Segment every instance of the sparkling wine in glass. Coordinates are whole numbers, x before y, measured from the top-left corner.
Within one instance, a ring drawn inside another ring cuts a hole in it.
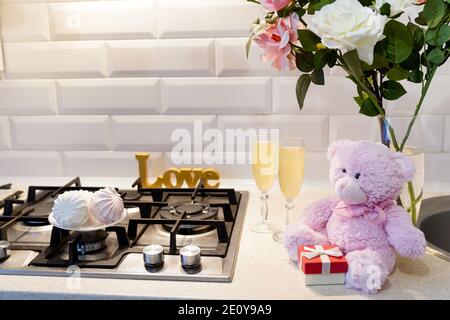
[[[279,166],[278,175],[280,188],[285,200],[286,215],[285,224],[291,224],[293,221],[293,216],[294,200],[296,199],[300,192],[304,177],[304,169],[305,153],[304,140],[301,138],[285,138],[280,140],[279,157]],[[273,239],[278,242],[282,242],[282,228],[280,228],[273,233]]]
[[[255,141],[252,147],[252,171],[255,183],[260,191],[261,207],[261,220],[255,224],[251,225],[250,229],[255,232],[262,233],[270,233],[271,230],[267,221],[268,217],[268,193],[273,184],[277,170],[278,154],[278,144],[271,141]]]

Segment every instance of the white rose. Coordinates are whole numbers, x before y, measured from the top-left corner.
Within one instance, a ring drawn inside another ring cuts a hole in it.
[[[410,20],[414,20],[418,16],[419,12],[423,9],[423,6],[417,6],[415,0],[376,0],[375,7],[379,12],[381,8],[387,2],[390,6],[390,17],[395,16],[400,13],[405,12]]]
[[[369,64],[373,63],[373,52],[376,43],[384,38],[383,31],[387,20],[386,16],[381,15],[369,8],[362,6],[358,0],[338,0],[333,3],[325,6],[320,11],[316,11],[309,25],[308,26],[310,30],[321,38],[322,42],[326,47],[343,51],[343,53],[356,49],[359,57],[363,61]]]

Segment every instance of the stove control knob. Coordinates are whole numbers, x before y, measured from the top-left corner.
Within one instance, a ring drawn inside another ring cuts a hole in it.
[[[8,258],[10,254],[10,245],[8,241],[0,241],[0,262],[2,262]]]
[[[201,249],[197,246],[193,245],[189,245],[180,249],[180,253],[181,263],[184,268],[191,269],[199,267],[201,263]]]
[[[156,267],[161,266],[164,262],[164,250],[162,246],[157,244],[152,244],[145,247],[144,246],[143,253],[144,264],[147,266],[152,267]]]

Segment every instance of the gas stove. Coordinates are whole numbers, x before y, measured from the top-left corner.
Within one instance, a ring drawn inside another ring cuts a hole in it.
[[[77,190],[95,191],[102,188],[82,186],[80,179],[76,178],[62,186],[30,186],[24,200],[15,195],[4,200],[3,213],[0,217],[0,274],[50,276],[70,276],[76,269],[82,277],[200,281],[228,282],[232,280],[249,192],[223,188],[211,189],[204,188],[202,182],[195,188],[142,188],[138,179],[128,190],[116,189],[123,199],[128,217],[116,225],[100,230],[85,232],[68,231],[49,225],[48,218],[54,201],[58,195],[66,191]]]

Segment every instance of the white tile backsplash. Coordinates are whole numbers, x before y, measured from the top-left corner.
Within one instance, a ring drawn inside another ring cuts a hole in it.
[[[11,117],[11,122],[13,143],[14,149],[27,150],[106,150],[110,149],[110,120],[108,116],[28,116],[24,117]]]
[[[377,118],[364,117],[359,115],[330,115],[330,142],[333,142],[337,140],[346,139],[358,140],[365,139],[375,141],[379,141],[379,130]]]
[[[241,77],[250,76],[280,76],[287,75],[294,76],[298,74],[294,71],[287,70],[283,71],[279,71],[271,67],[271,63],[262,62],[260,58],[262,51],[258,46],[252,46],[247,59],[245,49],[247,38],[219,38],[215,40],[216,46],[216,72],[218,76],[237,76]]]
[[[128,78],[118,79],[75,79],[57,80],[56,82],[59,110],[60,114],[111,114],[153,114],[160,113],[160,80],[157,78]]]
[[[358,114],[359,108],[352,98],[356,95],[354,85],[343,77],[326,76],[324,86],[311,84],[309,88],[301,113],[298,106],[295,90],[298,77],[273,77],[273,113],[282,114]]]
[[[293,136],[304,137],[307,151],[325,151],[328,145],[328,116],[324,115],[254,115],[250,116],[246,116],[218,116],[218,128],[226,135],[226,129],[241,129],[245,130],[250,129],[274,129],[279,130],[280,137],[288,137]],[[234,142],[226,141],[229,144]]]
[[[220,78],[200,77],[198,78],[167,78],[162,80],[162,107],[165,112],[169,114],[257,114],[270,113],[271,109],[271,78]]]
[[[433,79],[433,81],[428,91],[428,93],[421,107],[421,112],[427,114],[444,114],[450,112],[450,95],[448,90],[450,83],[450,76],[436,75]],[[407,111],[410,113],[415,109],[420,96],[421,85],[405,81],[401,82],[408,93],[406,94],[398,100],[390,102],[390,110],[394,113],[401,113]]]
[[[172,140],[172,135],[174,130],[178,129],[180,134],[187,134],[187,138],[194,138],[194,127],[196,122],[199,128],[205,130],[216,127],[216,116],[176,116],[160,115],[158,116],[112,116],[112,138],[114,150],[122,150],[141,151],[150,150],[167,151],[172,149],[172,147],[180,142],[178,139]]]
[[[16,41],[49,41],[49,31],[47,9],[46,4],[12,4],[10,5],[0,5],[0,14],[1,32],[2,40],[7,42]]]
[[[445,116],[445,123],[444,140],[444,151],[449,152],[450,152],[450,115],[446,115],[448,116]]]
[[[71,78],[94,77],[103,77],[106,73],[106,58],[104,52],[104,43],[101,41],[75,41],[73,42],[34,42],[4,43],[5,75],[9,78]]]
[[[56,110],[56,101],[54,80],[0,80],[0,115],[46,115],[55,114]]]
[[[148,150],[152,152],[151,168],[158,174],[172,164],[168,153],[178,143],[170,138],[175,129],[192,137],[201,134],[194,127],[195,120],[202,124],[202,130],[217,128],[223,132],[227,129],[279,129],[281,136],[300,136],[305,138],[307,151],[305,178],[309,180],[328,180],[326,150],[329,142],[339,139],[364,139],[379,140],[378,119],[362,116],[353,98],[356,94],[355,86],[340,68],[325,69],[325,86],[310,85],[302,112],[298,108],[295,92],[298,71],[275,71],[269,64],[261,61],[261,49],[254,44],[247,59],[245,48],[250,26],[256,17],[264,15],[260,6],[241,0],[10,0],[0,0],[0,30],[3,48],[0,52],[0,72],[4,60],[5,71],[0,76],[0,175],[138,176],[134,152]],[[450,62],[438,71],[417,122],[422,127],[419,142],[427,153],[426,181],[450,182],[450,91]],[[420,85],[403,82],[409,94],[386,105],[389,114],[411,113],[417,103]],[[224,177],[251,178],[251,172],[248,164],[214,165]],[[188,145],[197,157],[208,142],[196,146]],[[409,143],[416,144],[414,134]]]
[[[112,177],[139,177],[137,159],[136,161],[134,152],[95,151],[94,151],[67,151],[63,153],[63,168],[65,176]],[[150,176],[155,176],[161,174],[164,170],[164,157],[162,152],[151,152],[151,155],[148,166]]]
[[[163,40],[138,40],[108,41],[107,44],[109,75],[113,77],[146,76],[214,76],[214,39],[165,39]]]
[[[11,138],[10,131],[9,118],[7,117],[0,117],[0,150],[10,149],[11,147]]]
[[[262,14],[259,7],[245,1],[237,0],[198,0],[194,1],[176,0],[159,0],[158,5],[157,21],[158,37],[163,38],[215,37],[221,37],[225,36],[236,37],[244,37],[248,35],[249,25],[258,16]]]
[[[154,38],[156,34],[156,13],[155,1],[149,0],[142,0],[138,1],[114,1],[88,2],[54,3],[48,5],[49,11],[51,36],[52,40],[113,39]]]
[[[61,152],[41,151],[0,151],[0,176],[63,176]]]

